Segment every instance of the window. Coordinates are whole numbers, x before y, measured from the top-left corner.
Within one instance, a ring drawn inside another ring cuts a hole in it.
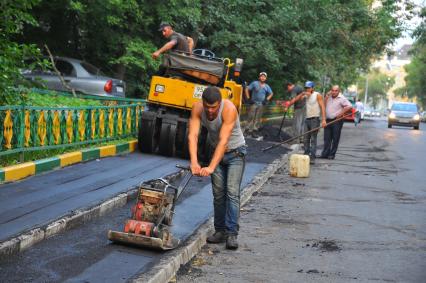
[[[99,69],[92,65],[86,62],[81,62],[81,65],[89,74],[94,75],[103,75]]]
[[[63,77],[64,76],[71,76],[75,77],[76,75],[76,73],[73,66],[68,62],[60,60],[56,60],[55,63],[56,67]]]
[[[417,112],[418,110],[416,105],[414,104],[393,104],[391,110],[398,111],[402,111]]]

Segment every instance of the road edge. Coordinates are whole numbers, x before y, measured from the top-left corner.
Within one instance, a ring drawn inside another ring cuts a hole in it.
[[[52,157],[5,167],[0,168],[0,184],[10,182],[18,181],[31,176],[40,174],[49,171],[62,168],[71,165],[95,159],[123,154],[127,153],[134,152],[137,147],[137,139],[117,144],[85,149],[80,150],[59,155]]]
[[[141,282],[154,283],[167,283],[173,278],[182,265],[184,265],[192,259],[201,249],[206,243],[206,236],[213,232],[213,219],[212,217],[199,227],[193,235],[186,240],[185,245],[173,251],[170,251],[171,254],[154,267],[149,272],[138,274],[128,281],[137,283]],[[289,155],[299,150],[299,145],[296,144],[291,147],[292,151],[275,160],[253,178],[250,184],[244,188],[241,198],[241,206],[244,206],[251,198],[254,192],[257,192],[277,170],[287,164]]]

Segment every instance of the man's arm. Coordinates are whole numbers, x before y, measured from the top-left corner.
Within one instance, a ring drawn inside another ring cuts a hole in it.
[[[322,119],[322,123],[321,124],[323,128],[326,126],[326,119],[325,108],[324,101],[322,95],[318,94],[317,95],[317,100],[321,110]]]
[[[268,95],[267,94],[266,100],[269,101],[270,101],[273,95],[272,89]]]
[[[285,109],[286,112],[288,108],[292,105],[298,101],[302,99],[305,94],[305,92],[302,92],[300,93],[295,97],[290,100],[288,105]]]
[[[245,89],[245,96],[247,100],[250,100],[249,86],[248,85]]]
[[[194,46],[194,42],[192,38],[190,37],[186,37],[186,38],[188,42],[189,49],[189,53],[193,53],[192,52]]]
[[[155,59],[157,59],[160,55],[168,50],[172,49],[177,42],[176,40],[170,40],[170,41],[165,44],[165,45],[153,53],[152,52],[152,57]]]
[[[343,106],[343,108],[337,116],[339,118],[343,117],[348,111],[352,109],[352,106],[350,102],[345,98],[344,97],[342,103],[341,101],[341,106]]]
[[[208,167],[201,168],[200,175],[203,176],[207,176],[211,175],[224,156],[228,143],[230,137],[234,126],[237,119],[237,111],[234,105],[230,101],[225,101],[224,108],[222,114],[222,124],[219,135],[219,141],[216,147],[212,158]]]
[[[191,170],[193,175],[199,175],[201,167],[199,163],[197,154],[198,150],[198,138],[201,125],[201,114],[203,110],[201,102],[196,102],[193,106],[189,123],[188,143],[190,158],[190,164]]]

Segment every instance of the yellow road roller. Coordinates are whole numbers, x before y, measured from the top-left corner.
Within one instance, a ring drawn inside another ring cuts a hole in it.
[[[139,126],[138,141],[139,149],[146,153],[155,153],[166,156],[188,157],[188,147],[187,138],[189,117],[194,102],[199,101],[205,88],[212,85],[221,88],[222,97],[233,102],[240,112],[242,100],[242,86],[232,79],[230,73],[234,79],[238,78],[244,60],[237,58],[234,63],[229,59],[199,56],[194,54],[188,54],[171,52],[166,55],[165,53],[160,75],[152,76],[146,109],[142,114]],[[199,139],[201,151],[207,150],[207,131],[202,128]]]

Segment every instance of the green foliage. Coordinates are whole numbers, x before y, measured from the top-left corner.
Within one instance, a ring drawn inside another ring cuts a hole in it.
[[[421,12],[422,21],[414,33],[416,37],[416,41],[413,47],[412,54],[413,56],[410,64],[405,67],[407,74],[405,78],[406,83],[406,87],[399,91],[411,98],[417,98],[418,103],[422,105],[423,109],[426,109],[426,88],[425,90],[426,82],[426,8],[423,8]]]
[[[102,106],[101,101],[89,99],[84,99],[64,96],[60,95],[55,95],[53,91],[52,94],[41,94],[33,92],[26,92],[21,94],[23,103],[28,106],[33,106],[56,107],[70,107],[93,106]]]
[[[386,45],[392,42],[400,33],[400,20],[394,16],[398,7],[395,1],[384,1],[381,7],[372,9],[370,1],[348,0],[350,1],[310,0],[290,1],[292,0],[248,1],[205,1],[207,7],[202,18],[210,20],[202,23],[200,41],[202,46],[213,48],[220,56],[241,57],[245,59],[243,78],[248,81],[255,79],[260,71],[265,71],[271,74],[269,81],[276,95],[280,93],[285,80],[299,81],[312,80],[320,83],[324,76],[330,77],[333,83],[347,85],[354,82],[360,70],[367,70],[372,58],[382,53]],[[226,15],[219,12],[226,10]]]
[[[42,45],[47,44],[55,55],[74,57],[85,60],[100,67],[108,75],[124,79],[128,85],[128,95],[146,95],[151,76],[156,72],[159,62],[152,59],[150,54],[164,44],[165,40],[157,30],[160,21],[168,21],[174,26],[175,30],[194,38],[197,48],[209,48],[221,57],[234,58],[239,57],[246,60],[241,79],[248,81],[255,80],[260,70],[270,73],[268,80],[278,98],[283,95],[283,82],[289,80],[296,82],[312,80],[318,83],[326,76],[331,78],[333,83],[345,85],[355,81],[359,70],[367,70],[372,58],[382,53],[386,45],[390,43],[399,35],[401,18],[396,16],[398,0],[380,1],[382,5],[373,9],[371,0],[257,0],[253,1],[239,0],[172,0],[168,1],[106,0],[55,0],[25,1],[19,0],[18,3],[31,3],[31,14],[39,25],[25,24],[24,35],[17,37],[19,43]]]
[[[374,69],[365,76],[361,77],[358,81],[358,86],[360,87],[358,91],[360,95],[359,98],[362,100],[364,100],[366,82],[366,78],[368,78],[368,99],[367,103],[371,104],[375,108],[376,108],[381,99],[386,99],[388,90],[395,84],[395,78],[391,76],[388,76],[382,73],[378,69]]]
[[[16,102],[14,95],[13,87],[17,84],[19,85],[21,80],[20,69],[25,66],[23,62],[25,58],[39,54],[39,51],[34,44],[19,44],[14,41],[14,37],[21,33],[24,25],[36,25],[36,22],[29,12],[33,6],[40,1],[34,0],[22,0],[18,1],[12,0],[3,0],[0,5],[0,9],[2,14],[0,22],[0,95],[0,105],[15,104]]]

